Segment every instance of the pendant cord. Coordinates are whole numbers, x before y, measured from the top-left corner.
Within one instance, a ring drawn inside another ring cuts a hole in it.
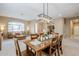
[[[45,8],[45,3],[43,3],[43,16],[44,18]]]
[[[47,18],[48,16],[48,10],[49,12],[48,7],[48,2],[47,5]]]

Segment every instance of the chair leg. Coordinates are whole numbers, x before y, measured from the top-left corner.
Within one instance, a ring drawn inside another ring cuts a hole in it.
[[[63,52],[62,47],[60,48],[61,54],[63,54]]]
[[[26,44],[26,55],[27,55],[29,48]]]
[[[56,57],[56,52],[55,55]]]
[[[57,49],[58,56],[60,56],[59,49]]]
[[[57,46],[57,50],[58,56],[60,56],[59,49],[60,51],[58,44]]]

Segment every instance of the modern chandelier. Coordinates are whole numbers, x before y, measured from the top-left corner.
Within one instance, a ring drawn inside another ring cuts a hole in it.
[[[48,23],[51,22],[52,19],[54,19],[48,15],[48,12],[49,10],[48,10],[48,7],[49,7],[48,3],[45,5],[45,3],[43,3],[43,13],[39,14],[38,17],[39,17],[40,21],[46,22]],[[45,6],[47,7],[47,9],[46,10],[47,12],[45,12]],[[46,14],[45,14],[46,13]]]

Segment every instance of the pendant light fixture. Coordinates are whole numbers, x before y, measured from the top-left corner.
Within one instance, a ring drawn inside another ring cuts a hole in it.
[[[39,17],[44,17],[45,13],[45,3],[43,3],[43,12],[42,13],[37,16]]]
[[[43,13],[39,14],[38,17],[40,17],[40,20],[45,21],[48,23],[51,21],[52,17],[48,16],[48,10],[49,12],[48,8],[48,6],[49,8],[48,3],[43,3]],[[45,9],[45,7],[46,7],[46,8]]]

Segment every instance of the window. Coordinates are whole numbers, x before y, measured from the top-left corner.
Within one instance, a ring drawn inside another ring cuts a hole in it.
[[[24,31],[24,24],[23,23],[15,22],[9,22],[8,25],[8,32],[19,32]]]

